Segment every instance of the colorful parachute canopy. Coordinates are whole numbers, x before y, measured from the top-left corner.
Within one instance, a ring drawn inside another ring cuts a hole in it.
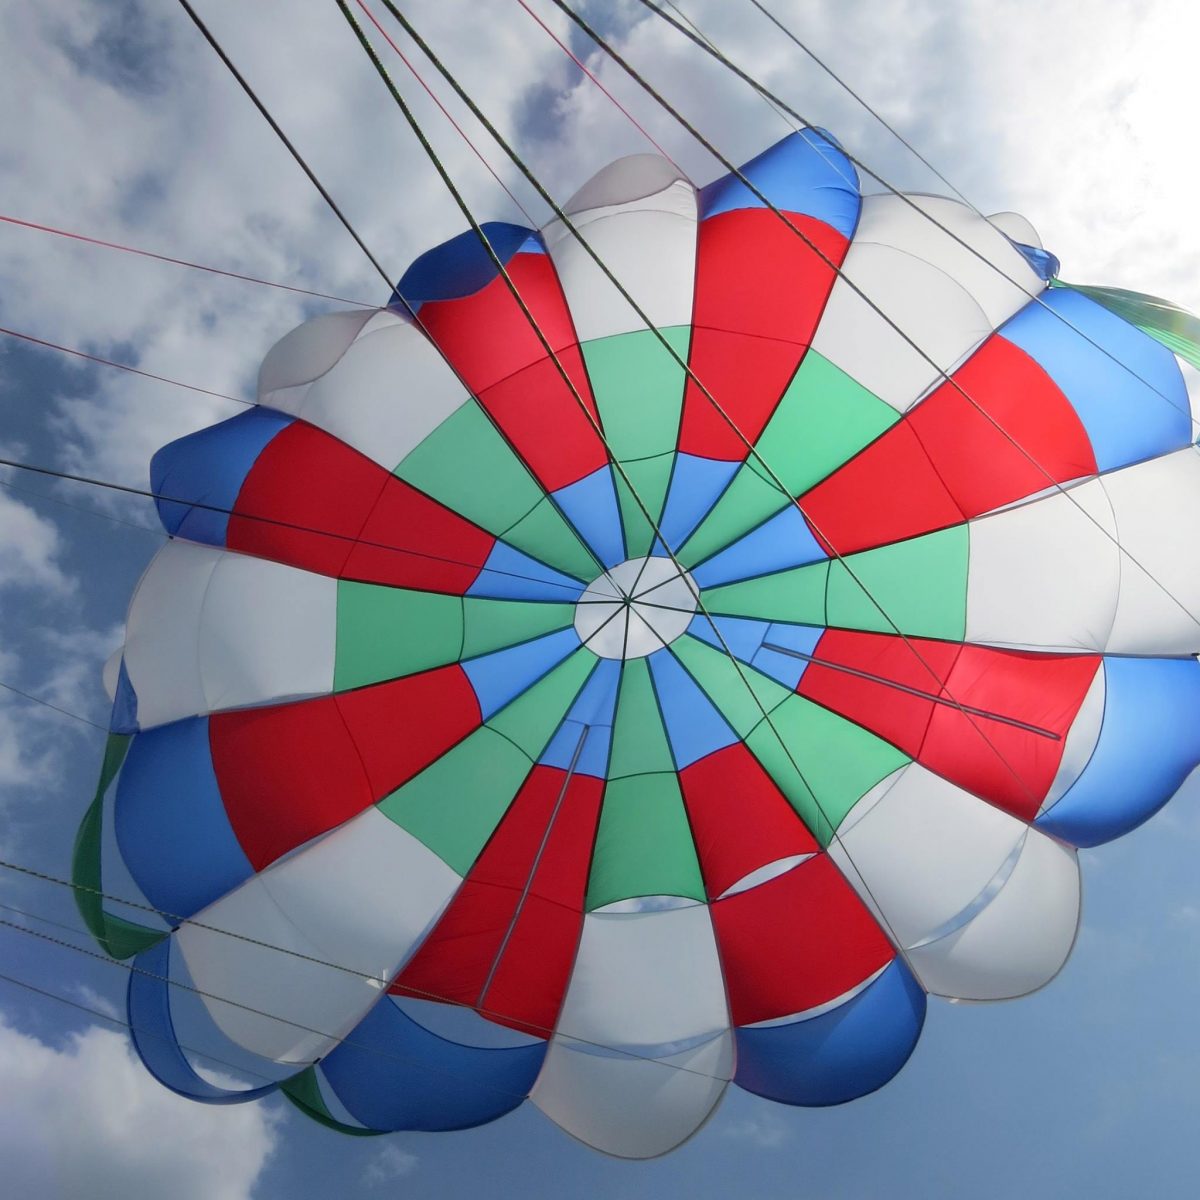
[[[1200,576],[1194,534],[1200,479],[1187,394],[1171,352],[1079,291],[1045,286],[1054,264],[1021,217],[983,219],[946,198],[860,195],[852,166],[827,135],[805,129],[728,176],[699,191],[655,156],[616,161],[573,198],[570,218],[653,324],[651,330],[563,226],[488,226],[492,243],[578,393],[572,394],[474,237],[457,238],[419,258],[398,286],[416,321],[399,306],[316,317],[281,340],[261,366],[258,408],[160,450],[151,470],[169,540],[138,585],[114,678],[113,738],[100,791],[78,840],[80,880],[140,895],[169,917],[158,930],[84,903],[92,927],[114,954],[138,954],[129,1003],[139,1052],[164,1084],[205,1101],[240,1099],[280,1086],[313,1116],[352,1131],[457,1129],[495,1119],[528,1098],[573,1136],[617,1156],[648,1157],[675,1147],[709,1116],[729,1082],[786,1104],[832,1105],[877,1089],[903,1065],[920,1034],[927,994],[990,1000],[1026,994],[1054,977],[1071,949],[1080,913],[1076,850],[1121,835],[1156,811],[1200,760]],[[241,1068],[248,1090],[217,1086],[192,1065],[196,1048]],[[109,823],[116,862],[99,866]]]

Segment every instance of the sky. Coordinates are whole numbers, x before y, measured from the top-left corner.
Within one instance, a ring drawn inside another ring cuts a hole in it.
[[[704,1197],[1105,1197],[1194,1195],[1200,1167],[1196,1136],[1200,974],[1200,786],[1193,780],[1155,820],[1118,843],[1083,854],[1086,907],[1076,951],[1057,981],[1029,999],[1001,1005],[933,1004],[911,1063],[880,1093],[834,1110],[787,1109],[731,1089],[718,1113],[683,1149],[650,1164],[614,1162],[580,1147],[527,1105],[494,1125],[458,1134],[345,1139],[307,1122],[278,1099],[215,1109],[167,1093],[134,1060],[121,1026],[0,979],[0,1158],[11,1195],[243,1199],[281,1196]],[[1188,0],[1079,5],[1061,0],[773,0],[774,11],[982,210],[1023,212],[1075,282],[1138,288],[1200,310],[1200,239],[1193,217],[1200,168],[1191,150],[1192,52],[1200,20]],[[382,283],[178,8],[148,0],[0,2],[0,213],[349,298],[383,302]],[[257,364],[275,339],[331,304],[0,224],[0,325],[230,396],[251,396]],[[460,232],[461,223],[330,0],[197,0],[197,7],[394,278],[422,250]],[[117,645],[131,588],[163,539],[147,501],[7,470],[0,493],[0,682],[105,725],[101,665]],[[512,0],[418,0],[404,9],[560,200],[613,158],[647,149],[639,134]],[[235,404],[0,336],[0,455],[143,488],[150,454],[164,442],[232,414]],[[0,690],[0,858],[62,876],[100,761],[103,731]],[[744,0],[679,0],[719,46],[896,185],[922,192],[943,188],[906,150]],[[748,158],[787,131],[770,109],[631,0],[584,6],[629,57],[735,162]],[[99,1014],[121,1012],[125,971],[0,926],[0,971]],[[521,214],[396,62],[394,74],[480,217],[514,220]],[[698,183],[721,173],[714,160],[594,53],[588,62]],[[78,927],[66,890],[0,868],[0,919],[89,944],[14,909]],[[483,151],[540,224],[547,212],[490,146]],[[546,0],[528,2],[565,39],[565,21]]]

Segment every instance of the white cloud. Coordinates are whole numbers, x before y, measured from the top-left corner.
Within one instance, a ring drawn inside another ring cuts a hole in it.
[[[5,1165],[5,1194],[63,1200],[85,1195],[100,1200],[152,1200],[169,1195],[174,1200],[248,1200],[277,1141],[277,1117],[263,1104],[221,1107],[192,1104],[161,1087],[144,1071],[121,1034],[93,1026],[68,1038],[63,1048],[55,1048],[14,1028],[0,1017],[0,1075],[11,1102],[0,1107],[0,1159]]]
[[[15,587],[46,589],[60,594],[72,588],[72,582],[62,569],[60,558],[62,550],[61,539],[54,523],[18,500],[7,490],[0,489],[0,588]]]
[[[394,1180],[412,1173],[416,1168],[419,1161],[418,1156],[391,1143],[386,1143],[367,1164],[362,1175],[363,1182],[370,1187],[379,1187]]]
[[[724,1125],[721,1133],[728,1139],[747,1143],[761,1149],[777,1149],[791,1140],[790,1131],[785,1123],[770,1109],[764,1106],[750,1115],[730,1122]]]

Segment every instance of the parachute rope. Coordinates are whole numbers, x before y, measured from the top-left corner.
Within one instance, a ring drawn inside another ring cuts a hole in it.
[[[370,308],[375,306],[366,302],[271,280],[158,253],[145,249],[6,215],[0,214],[0,222],[142,257],[238,280],[311,297],[329,300],[359,308]]]

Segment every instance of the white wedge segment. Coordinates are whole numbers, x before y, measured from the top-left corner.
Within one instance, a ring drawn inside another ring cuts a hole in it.
[[[579,233],[656,328],[687,325],[691,321],[696,248],[697,204],[694,188],[661,158],[643,155],[619,160],[595,178],[571,202],[578,207],[566,210]],[[544,229],[543,236],[571,311],[580,342],[645,329],[646,324],[562,221],[555,220]]]
[[[251,879],[198,914],[195,920],[219,930],[232,931],[281,949],[275,950],[186,923],[174,936],[196,988],[212,995],[203,1002],[223,1034],[249,1051],[280,1062],[306,1064],[329,1052],[363,1017],[443,911],[462,880],[444,862],[400,827],[372,807],[335,831]],[[363,972],[360,976],[294,956],[305,955]]]
[[[853,809],[829,848],[829,854],[864,901],[904,948],[919,943],[969,908],[1001,871],[1027,831],[1021,822],[913,762],[880,784],[882,795],[876,802],[870,794],[859,804],[875,802],[861,819],[853,820]]]
[[[1100,482],[1094,479],[1069,490],[971,522],[965,640],[995,645],[1069,651],[1101,651],[1107,645],[1115,616],[1122,569],[1113,510]]]
[[[898,411],[906,411],[966,358],[992,332],[1046,286],[1004,236],[964,206],[942,197],[864,196],[858,228],[813,340],[812,347]]]
[[[259,403],[298,417],[330,433],[390,471],[433,430],[468,399],[468,393],[425,334],[407,318],[390,310],[378,310],[359,328],[355,337],[330,360],[330,352],[339,344],[319,317],[305,324],[274,346],[264,362],[259,381]],[[336,333],[344,336],[350,324],[338,325]],[[360,314],[333,314],[342,317]]]
[[[1080,880],[1076,852],[1031,828],[1011,875],[991,901],[967,924],[938,940],[910,951],[909,960],[926,989],[938,995],[969,1000],[994,1000],[1014,998],[1036,990],[1054,978],[1070,954],[1078,927],[1080,907]]]
[[[334,580],[280,564],[194,543],[171,541],[154,557],[135,593],[127,619],[126,668],[137,697],[139,725],[144,728],[214,711],[324,694],[332,690],[335,652],[337,584]]]
[[[655,1059],[597,1054],[557,1038],[552,1043],[530,1099],[548,1116],[571,1135],[598,1150],[624,1158],[647,1159],[667,1153],[691,1136],[707,1119],[721,1099],[734,1068],[733,1034],[727,1031],[698,1046]]]
[[[1175,453],[1105,475],[1101,482],[1112,506],[1123,549],[1118,605],[1107,649],[1115,653],[1165,655],[1200,653],[1200,545],[1192,515],[1200,511],[1200,452],[1190,446]]]
[[[576,963],[547,1059],[531,1098],[550,1117],[576,1137],[609,1153],[640,1159],[667,1152],[702,1124],[720,1097],[733,1069],[732,1039],[719,959],[707,905],[629,913],[589,913],[585,918]]]

